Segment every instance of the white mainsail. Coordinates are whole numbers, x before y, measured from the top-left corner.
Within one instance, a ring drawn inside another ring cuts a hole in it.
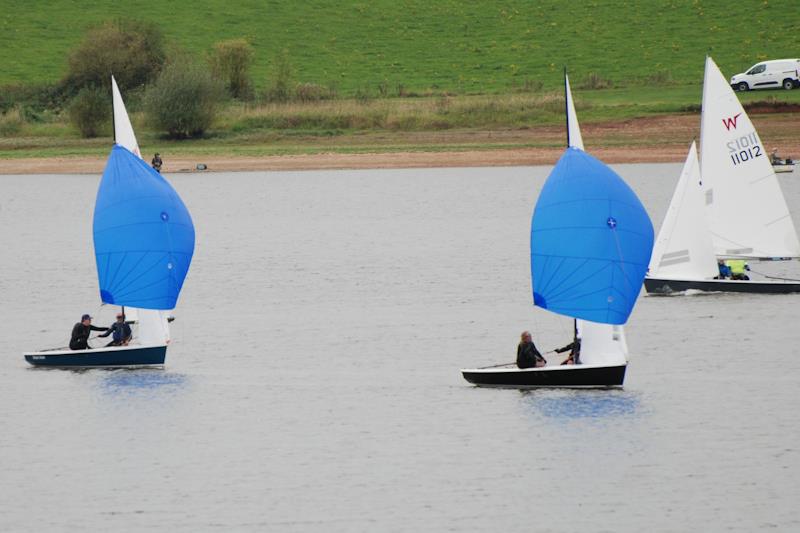
[[[138,343],[144,345],[161,345],[170,342],[170,334],[168,322],[169,311],[163,311],[128,307],[125,311],[127,320],[137,321],[138,326],[136,336]],[[120,92],[113,76],[112,77],[112,93],[115,143],[127,149],[141,158],[140,150]]]
[[[649,277],[687,279],[710,279],[719,274],[711,238],[708,228],[696,143],[692,142],[678,182],[656,241],[649,268]]]
[[[112,85],[112,92],[114,131],[115,142],[124,147],[141,158],[141,154],[139,148],[128,114],[116,82],[113,75],[111,79]]]
[[[565,94],[567,121],[568,147],[575,147],[584,150],[582,137],[575,109],[574,102],[571,92],[567,74],[565,72]]]
[[[581,339],[580,360],[582,364],[617,365],[626,363],[628,351],[623,327],[609,324],[602,324],[584,320],[576,320],[577,336]],[[583,141],[567,76],[565,72],[565,92],[567,119],[568,146],[584,150]]]
[[[765,258],[800,258],[800,243],[786,203],[766,151],[753,125],[731,87],[711,58],[706,57],[701,120],[700,162],[709,222],[715,254],[720,257]]]
[[[623,364],[627,361],[628,350],[623,326],[617,325],[602,324],[583,320],[577,320],[578,336],[581,340],[580,360],[582,364],[587,365],[609,366]]]

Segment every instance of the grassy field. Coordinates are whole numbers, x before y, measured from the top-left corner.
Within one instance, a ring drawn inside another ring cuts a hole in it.
[[[267,86],[272,62],[278,50],[287,49],[297,81],[336,87],[343,96],[360,90],[397,92],[401,85],[405,91],[468,94],[508,92],[527,85],[543,83],[545,90],[558,87],[563,66],[567,64],[577,83],[591,71],[618,86],[661,82],[700,85],[704,55],[710,52],[726,75],[742,71],[760,59],[798,56],[797,39],[800,15],[796,0],[686,0],[647,1],[592,0],[566,4],[561,0],[480,0],[465,2],[458,0],[353,0],[297,2],[270,0],[174,0],[167,3],[154,0],[109,1],[39,0],[32,2],[0,0],[0,84],[56,81],[65,73],[68,53],[80,40],[87,27],[106,20],[123,17],[143,19],[161,27],[170,46],[205,55],[216,41],[246,36],[256,48],[254,76],[257,87]]]
[[[217,41],[245,36],[255,47],[254,81],[258,89],[269,87],[272,63],[281,49],[288,51],[295,83],[309,82],[336,89],[339,99],[303,104],[226,104],[213,128],[203,139],[173,142],[162,138],[148,126],[133,93],[126,95],[141,144],[177,153],[256,155],[370,151],[484,149],[561,143],[560,137],[525,135],[526,130],[563,124],[562,68],[568,65],[582,124],[620,122],[637,118],[699,111],[704,55],[709,52],[727,76],[740,72],[761,59],[799,56],[795,37],[800,21],[796,0],[712,0],[631,2],[618,0],[588,0],[567,6],[560,0],[457,1],[453,0],[289,1],[242,0],[228,4],[217,0],[175,0],[167,4],[153,0],[107,1],[41,0],[32,3],[0,0],[0,84],[57,82],[65,73],[69,51],[79,43],[87,27],[118,18],[137,18],[160,26],[170,49],[189,51],[202,58]],[[105,155],[111,135],[109,124],[101,138],[83,140],[62,113],[15,108],[0,118],[0,158]],[[739,95],[745,103],[762,100],[800,104],[800,90],[753,92]],[[608,143],[637,143],[636,138],[609,139]]]

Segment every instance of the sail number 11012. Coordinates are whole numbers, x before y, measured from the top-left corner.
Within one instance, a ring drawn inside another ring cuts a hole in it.
[[[763,155],[763,150],[760,144],[760,141],[755,131],[749,134],[728,142],[726,144],[729,150],[729,155],[734,165],[738,165],[747,161],[752,160]]]

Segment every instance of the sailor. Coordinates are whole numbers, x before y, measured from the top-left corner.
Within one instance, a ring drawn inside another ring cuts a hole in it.
[[[771,154],[771,162],[773,165],[776,164],[783,164],[783,163],[782,159],[778,156],[778,150],[774,149]]]
[[[748,280],[750,279],[745,272],[750,270],[749,265],[743,260],[738,259],[736,260],[728,260],[724,263],[729,267],[731,275],[731,279],[736,280]]]
[[[718,259],[717,263],[719,274],[716,279],[727,279],[731,278],[731,270],[729,266],[725,264],[724,260]]]
[[[521,340],[518,346],[517,353],[517,366],[522,369],[545,366],[547,362],[542,356],[533,343],[530,332],[526,331],[521,334]]]
[[[161,168],[163,164],[163,162],[161,158],[159,153],[155,153],[155,154],[151,162],[152,167],[158,172],[160,173]]]
[[[103,334],[97,336],[100,337],[106,337],[113,334],[112,339],[106,346],[125,346],[130,342],[132,335],[130,326],[126,323],[124,314],[121,312],[116,315],[116,322]]]
[[[109,328],[100,327],[91,325],[92,317],[88,314],[83,314],[80,322],[75,324],[72,331],[69,347],[72,350],[79,350],[90,349],[88,342],[91,331],[107,331]]]
[[[577,334],[577,326],[575,325],[573,341],[567,345],[561,348],[555,349],[555,353],[562,353],[568,350],[570,350],[568,357],[560,365],[565,365],[580,364],[580,355],[581,341]]]

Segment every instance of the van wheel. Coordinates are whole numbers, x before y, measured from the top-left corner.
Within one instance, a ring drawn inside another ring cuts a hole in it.
[[[749,89],[749,87],[747,83],[745,82],[740,82],[737,86],[737,90],[742,92],[750,90]]]
[[[794,88],[794,81],[790,79],[785,79],[782,84],[784,89],[786,90],[790,90]]]

